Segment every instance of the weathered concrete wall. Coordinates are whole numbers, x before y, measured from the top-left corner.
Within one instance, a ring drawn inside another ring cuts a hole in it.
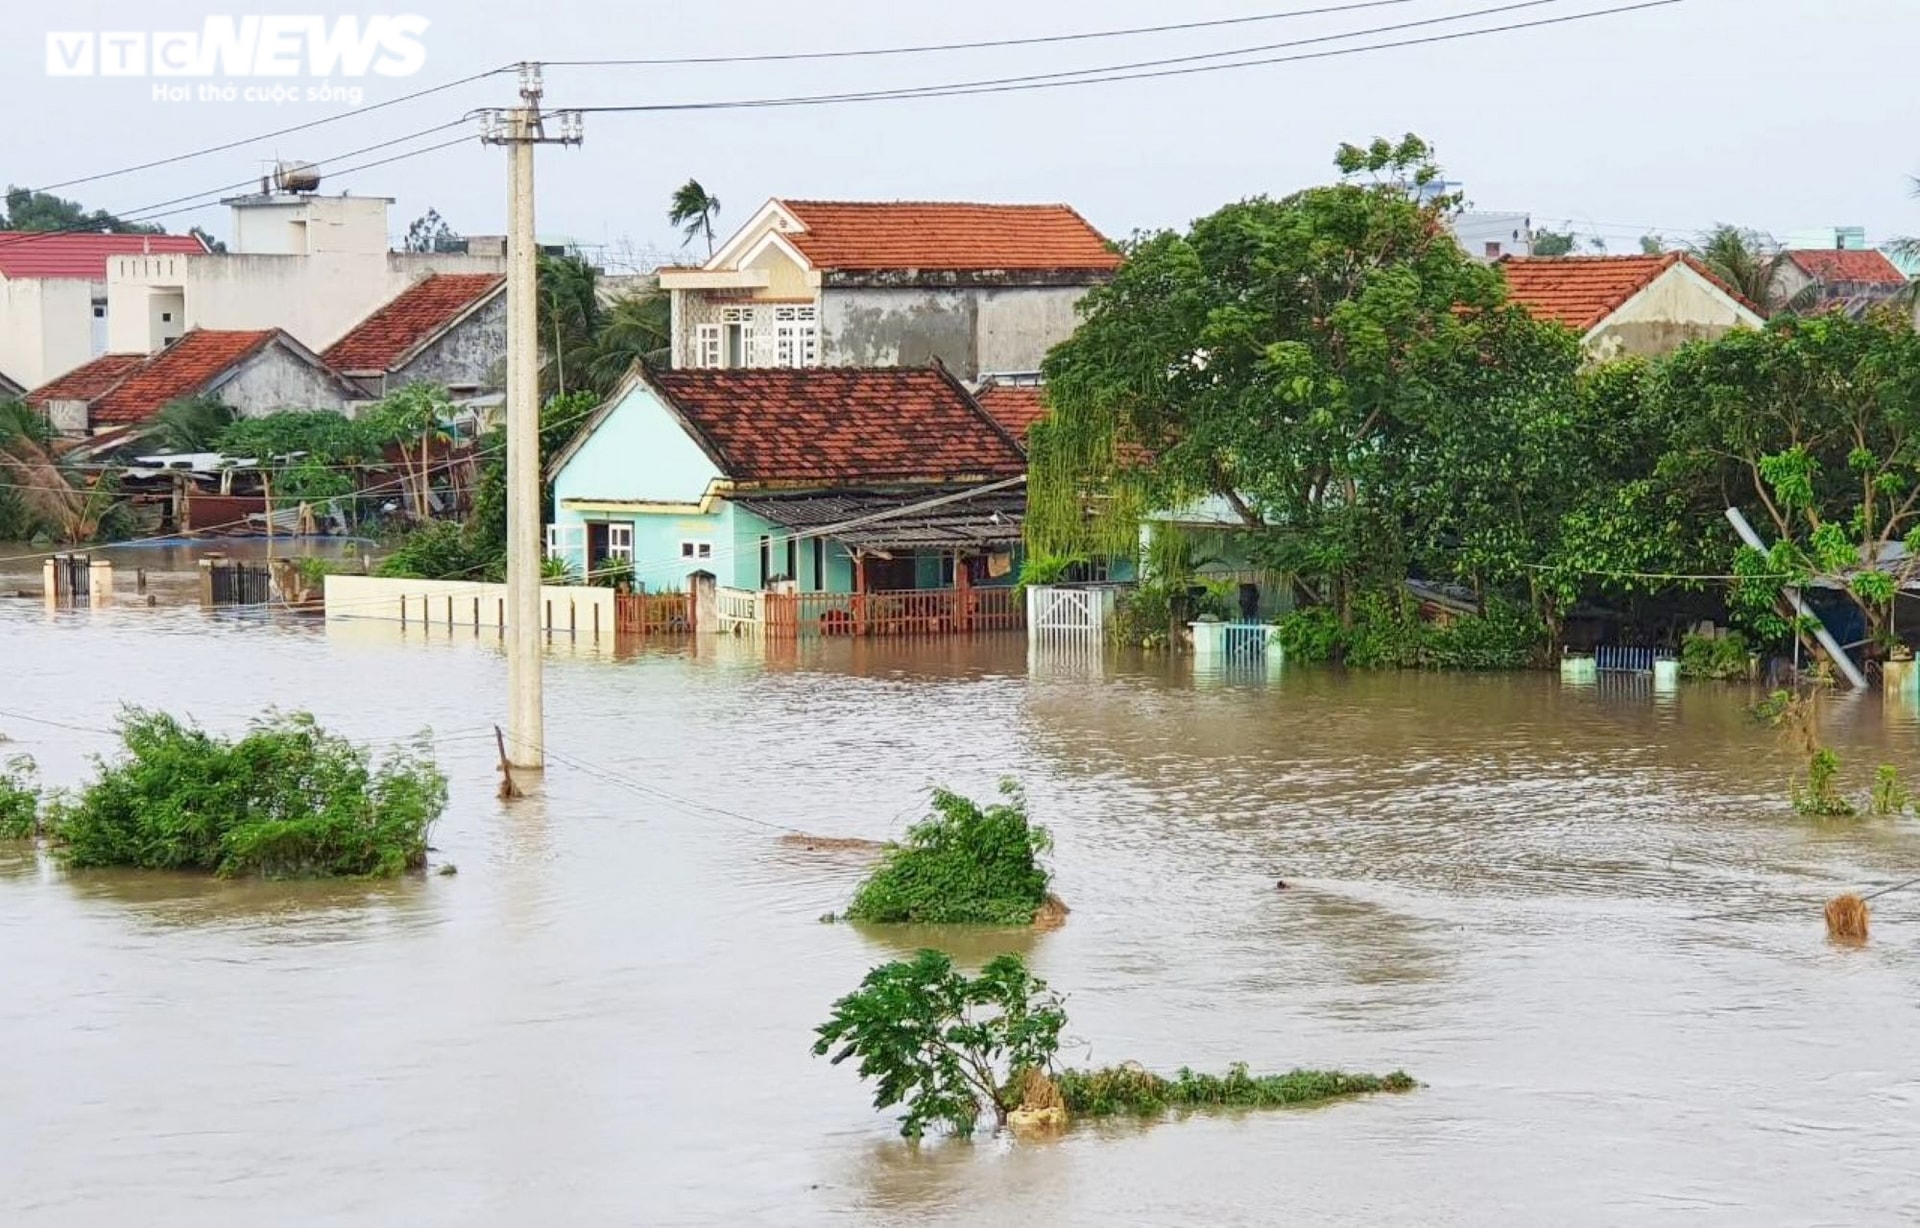
[[[1081,286],[1037,286],[1008,288],[833,288],[822,294],[821,361],[824,366],[923,366],[936,357],[959,378],[972,380],[987,372],[1035,371],[1048,350],[1071,335],[1078,323],[1075,306],[1088,290]]]
[[[923,366],[936,357],[961,379],[972,379],[979,369],[978,336],[979,292],[968,290],[848,289],[827,291],[822,295],[820,351],[821,365],[867,367]]]
[[[87,402],[76,400],[49,400],[44,407],[50,423],[57,432],[71,436],[85,436],[89,425],[89,408]]]
[[[495,380],[502,376],[506,352],[506,295],[502,292],[427,348],[401,369],[388,375],[387,386],[389,390],[422,381],[451,386],[471,385],[484,390],[494,390]]]
[[[331,379],[276,343],[243,364],[234,376],[213,391],[242,417],[259,417],[281,409],[343,409],[343,392]]]
[[[1070,286],[1066,287],[1038,287],[980,291],[979,334],[979,373],[1037,371],[1047,352],[1073,335],[1080,321],[1076,308],[1090,288]]]

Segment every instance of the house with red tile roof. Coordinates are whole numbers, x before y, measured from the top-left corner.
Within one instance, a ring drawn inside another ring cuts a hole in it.
[[[548,531],[549,554],[580,572],[623,563],[649,588],[684,587],[691,571],[711,571],[725,586],[759,590],[779,578],[791,579],[799,592],[841,593],[949,587],[961,572],[982,583],[1006,579],[1024,518],[1025,455],[1012,433],[982,408],[956,376],[934,364],[918,367],[634,371],[549,466],[557,518]]]
[[[1067,204],[990,204],[955,202],[847,202],[772,199],[699,267],[660,269],[659,284],[673,299],[673,367],[702,369],[918,366],[936,360],[966,382],[992,372],[1035,370],[1049,348],[1069,336],[1077,325],[1076,306],[1087,291],[1112,279],[1121,257],[1104,236]]]
[[[1560,323],[1579,334],[1588,352],[1601,360],[1630,355],[1651,356],[1669,353],[1690,341],[1715,338],[1739,327],[1759,327],[1765,322],[1761,311],[1692,256],[1677,252],[1649,255],[1540,257],[1507,258],[1496,264],[1505,274],[1509,298],[1538,318]]]
[[[234,331],[192,330],[157,354],[108,354],[28,393],[25,400],[45,412],[56,429],[71,437],[146,424],[168,403],[203,396],[215,396],[241,416],[261,416],[282,409],[343,409],[356,390],[295,339],[278,329]]]
[[[0,231],[0,372],[13,383],[29,389],[58,378],[108,349],[109,325],[107,283],[108,262],[115,256],[144,253],[205,253],[204,244],[192,236],[160,235]]]
[[[1047,414],[1044,384],[1036,377],[999,375],[988,377],[975,393],[977,402],[1025,447],[1029,428]]]
[[[320,354],[325,363],[353,383],[370,400],[417,381],[442,385],[456,393],[470,394],[500,387],[506,354],[506,306],[504,274],[429,274],[371,313]]]
[[[1797,310],[1844,310],[1852,314],[1899,296],[1908,288],[1908,277],[1880,250],[1834,249],[1795,249],[1782,252],[1776,264],[1771,289],[1776,302],[1791,304]]]

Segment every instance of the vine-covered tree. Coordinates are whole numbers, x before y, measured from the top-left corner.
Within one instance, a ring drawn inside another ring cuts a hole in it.
[[[1245,200],[1198,221],[1187,234],[1164,232],[1136,237],[1114,282],[1087,295],[1082,328],[1045,359],[1051,417],[1033,428],[1029,536],[1036,554],[1126,550],[1143,512],[1214,499],[1245,527],[1248,544],[1267,565],[1295,577],[1303,600],[1345,612],[1355,588],[1400,581],[1408,573],[1403,494],[1410,471],[1431,463],[1434,430],[1461,434],[1492,406],[1520,421],[1546,384],[1570,378],[1577,355],[1566,331],[1537,321],[1506,301],[1502,274],[1465,256],[1446,225],[1458,199],[1427,190],[1441,175],[1428,145],[1412,136],[1338,151],[1339,182],[1282,197]]]

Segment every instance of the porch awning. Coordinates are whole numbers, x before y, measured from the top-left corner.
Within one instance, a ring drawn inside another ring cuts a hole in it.
[[[1023,488],[971,495],[958,491],[923,489],[905,492],[857,492],[787,496],[733,496],[732,503],[764,519],[799,532],[820,534],[857,552],[926,550],[980,552],[1009,549],[1021,541],[1026,502]],[[926,505],[947,496],[964,496],[931,506]]]

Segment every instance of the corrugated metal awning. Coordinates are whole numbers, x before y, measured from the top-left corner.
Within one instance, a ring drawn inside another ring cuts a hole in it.
[[[813,533],[840,542],[855,551],[894,551],[927,550],[971,552],[1006,550],[1021,542],[1026,502],[1024,489],[1002,490],[959,498],[929,506],[934,501],[966,493],[962,490],[919,489],[905,492],[856,492],[787,496],[734,496],[733,503],[764,519],[802,533]]]

